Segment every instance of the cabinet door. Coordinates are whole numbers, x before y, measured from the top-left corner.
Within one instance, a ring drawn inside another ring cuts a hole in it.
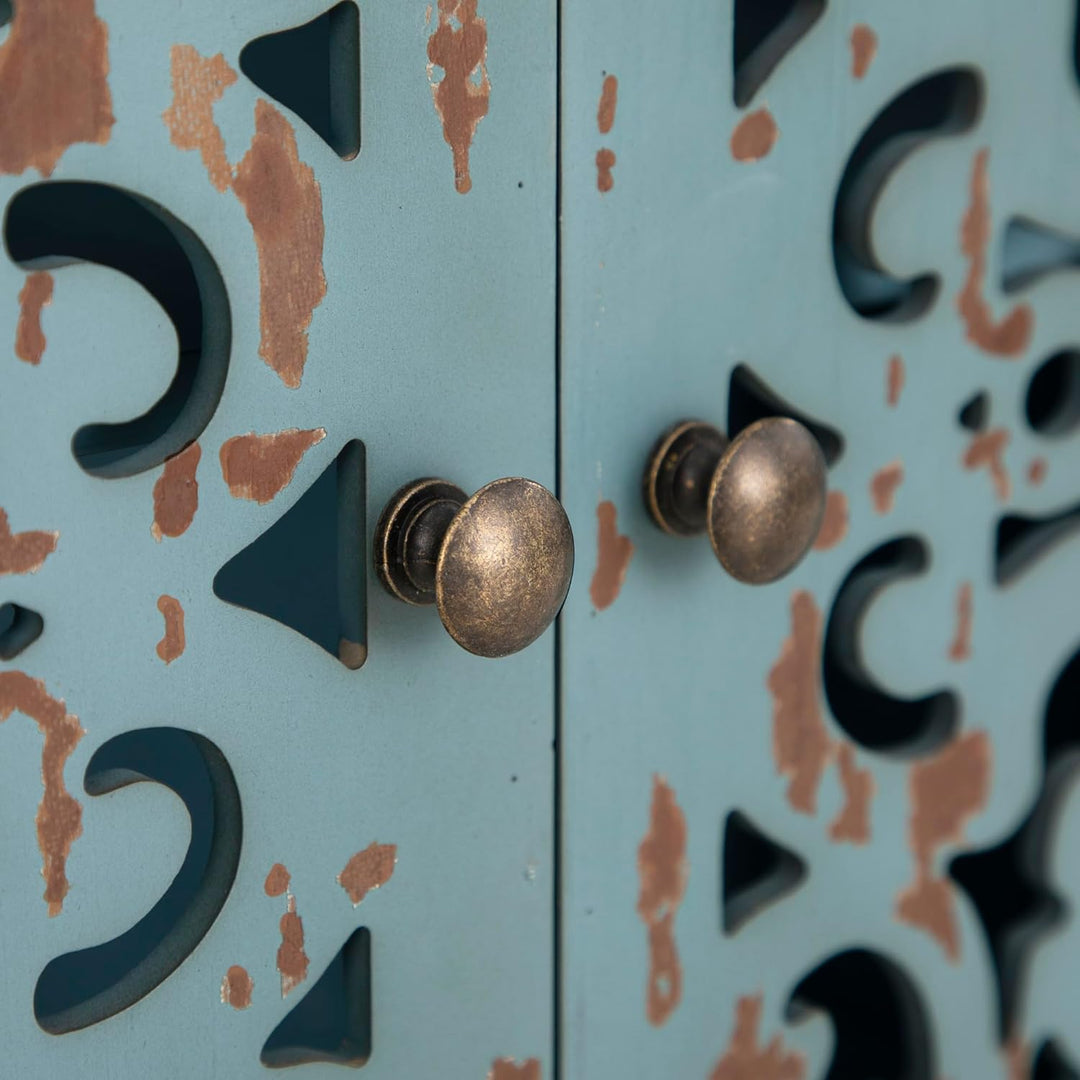
[[[0,321],[9,340],[0,429],[3,610],[0,929],[0,1012],[8,1070],[21,1076],[262,1076],[264,1066],[320,1060],[360,1064],[371,1077],[547,1075],[552,1031],[554,634],[500,662],[475,658],[451,641],[434,613],[389,598],[372,571],[371,537],[379,511],[397,487],[418,476],[441,475],[470,491],[507,474],[555,486],[555,2],[413,4],[180,0],[44,0],[17,4],[0,46],[0,183],[8,257],[0,259]]]
[[[1063,913],[1076,888],[1076,806],[1062,785],[1077,737],[1076,539],[1076,315],[1072,296],[1080,222],[1071,181],[1080,146],[1073,5],[950,0],[901,5],[693,0],[644,13],[601,0],[562,6],[561,490],[579,539],[579,582],[563,612],[561,746],[563,1077],[1012,1077],[1080,1058],[1074,1002],[1077,923]],[[705,537],[672,538],[653,526],[642,500],[642,472],[655,438],[676,420],[703,419],[732,436],[768,414],[810,421],[829,462],[827,513],[815,547],[791,574],[772,585],[744,586],[723,573]]]

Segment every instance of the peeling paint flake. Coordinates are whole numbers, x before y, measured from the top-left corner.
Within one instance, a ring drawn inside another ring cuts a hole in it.
[[[819,551],[828,550],[838,545],[846,536],[849,525],[849,511],[847,498],[841,491],[831,491],[827,494],[824,514],[818,535],[812,549]]]
[[[940,847],[961,841],[967,820],[983,810],[988,797],[992,763],[991,744],[985,731],[973,731],[956,738],[935,755],[912,766],[909,773],[909,795],[911,812],[908,823],[909,845],[916,862],[915,881],[898,895],[896,914],[901,921],[925,930],[941,945],[949,959],[956,963],[960,955],[959,931],[955,915],[953,888],[947,878],[935,875],[934,860]]]
[[[974,435],[964,453],[962,460],[963,467],[971,472],[982,467],[989,470],[996,494],[1000,501],[1004,502],[1009,499],[1011,492],[1011,481],[1004,463],[1004,452],[1010,440],[1010,434],[1006,428],[995,428],[985,432]]]
[[[541,1080],[541,1068],[540,1061],[534,1057],[519,1063],[514,1059],[504,1057],[494,1060],[487,1076],[487,1080]]]
[[[254,234],[259,260],[260,286],[260,355],[290,389],[300,387],[308,350],[308,330],[315,310],[327,294],[323,265],[324,224],[321,192],[312,169],[299,160],[294,129],[284,115],[262,98],[255,103],[255,132],[250,148],[237,167],[232,188],[244,207]]]
[[[646,1017],[656,1027],[665,1023],[681,1001],[682,973],[674,932],[674,920],[685,891],[689,872],[686,856],[687,830],[684,814],[676,801],[674,792],[660,776],[654,775],[649,830],[639,846],[637,859],[640,887],[637,911],[647,928],[650,959],[646,998]]]
[[[14,710],[26,715],[36,723],[44,738],[41,761],[41,773],[44,792],[36,817],[38,841],[43,860],[41,875],[45,881],[44,897],[50,918],[60,914],[69,885],[66,875],[66,861],[75,840],[82,834],[81,805],[67,790],[64,781],[64,767],[85,732],[76,716],[67,712],[64,701],[49,695],[43,682],[18,671],[2,671],[0,675],[0,722],[6,721]]]
[[[971,642],[973,619],[973,588],[971,582],[963,582],[957,591],[956,604],[956,625],[955,634],[948,652],[949,659],[955,662],[965,661],[971,657]]]
[[[295,897],[289,893],[287,901],[287,910],[281,917],[279,925],[282,940],[277,952],[277,967],[281,981],[281,995],[283,999],[297,986],[307,978],[309,959],[304,949],[304,935],[302,919],[297,913]]]
[[[53,275],[45,271],[36,271],[29,274],[18,296],[20,308],[16,329],[15,354],[21,360],[34,365],[40,364],[47,343],[41,324],[42,310],[52,302],[54,283]]]
[[[860,23],[853,27],[849,38],[852,58],[851,74],[857,80],[863,79],[867,73],[877,53],[878,41],[877,36],[873,29],[866,24]]]
[[[477,16],[477,0],[438,0],[438,24],[427,42],[428,70],[435,107],[442,123],[444,139],[452,149],[456,190],[464,195],[472,186],[469,161],[470,147],[478,125],[488,112],[491,88],[486,67],[487,45],[487,21]],[[436,82],[433,75],[436,67],[443,69],[443,77]]]
[[[740,997],[736,1004],[735,1024],[727,1050],[717,1062],[709,1076],[709,1080],[802,1080],[806,1072],[806,1061],[799,1053],[785,1050],[781,1035],[775,1035],[765,1047],[759,1044],[759,1031],[763,1004],[761,995]]]
[[[370,891],[379,888],[390,880],[395,868],[397,847],[393,844],[380,844],[372,842],[368,847],[352,856],[336,879],[341,886],[348,894],[354,906],[358,905]]]
[[[597,153],[595,158],[597,170],[597,188],[602,193],[608,193],[613,189],[614,181],[612,170],[616,163],[616,155],[611,149],[601,148]]]
[[[59,532],[38,530],[15,533],[11,531],[7,512],[0,508],[0,575],[35,573],[40,569],[47,557],[55,551],[59,540]]]
[[[871,479],[870,489],[871,497],[874,508],[877,513],[883,515],[888,513],[893,509],[896,491],[900,486],[904,477],[903,463],[896,461],[876,471]]]
[[[987,170],[990,151],[984,147],[975,156],[970,186],[970,204],[961,224],[961,249],[970,266],[963,286],[956,298],[956,307],[965,325],[967,339],[989,355],[1015,359],[1025,351],[1031,338],[1034,324],[1034,312],[1028,304],[1015,305],[1000,321],[995,322],[989,305],[983,295],[986,274],[987,254],[991,237],[991,219]]]
[[[165,621],[164,637],[156,645],[157,656],[167,665],[183,654],[186,644],[184,625],[184,610],[179,600],[164,593],[158,598],[157,607]]]
[[[594,608],[598,611],[606,609],[618,598],[635,547],[628,537],[619,534],[617,528],[617,511],[613,502],[604,499],[597,507],[598,531],[598,547],[597,564],[590,586],[590,595]]]
[[[889,407],[896,407],[899,403],[905,382],[905,370],[903,359],[898,355],[893,355],[889,360],[887,370],[887,403]]]
[[[245,968],[239,965],[232,965],[222,979],[220,995],[222,1004],[230,1005],[237,1010],[242,1010],[247,1008],[251,1005],[254,982],[252,978]]]
[[[826,767],[831,759],[834,748],[827,732],[822,714],[820,675],[823,631],[823,617],[811,593],[800,589],[791,597],[791,633],[784,643],[779,657],[767,676],[767,687],[773,699],[773,755],[777,774],[788,778],[787,800],[796,811],[810,815],[816,812],[818,790]]]
[[[114,121],[109,85],[108,32],[105,22],[96,16],[94,0],[16,0],[7,38],[0,47],[0,99],[5,104],[0,113],[0,172],[14,176],[35,167],[42,176],[49,177],[64,152],[75,143],[106,144]]]
[[[290,875],[286,867],[280,863],[275,863],[269,871],[264,883],[264,890],[267,896],[274,897],[284,895],[288,889],[291,879]]]
[[[597,118],[598,129],[601,134],[609,134],[615,122],[617,105],[618,79],[614,74],[607,74],[603,81],[601,95],[598,107]]]
[[[232,183],[232,169],[227,159],[225,142],[213,115],[213,105],[238,78],[221,53],[211,57],[203,57],[190,45],[178,44],[172,46],[170,53],[173,103],[161,116],[170,132],[171,143],[181,150],[198,150],[213,186],[223,193]]]
[[[222,446],[219,454],[223,477],[233,497],[252,500],[262,505],[270,501],[290,483],[301,459],[310,448],[323,440],[326,434],[323,428],[304,430],[293,428],[270,434],[259,435],[254,432],[228,439]]]
[[[1046,477],[1048,469],[1048,464],[1046,459],[1042,457],[1037,457],[1030,462],[1027,469],[1027,480],[1030,485],[1036,487],[1040,486],[1044,481]]]
[[[196,472],[201,456],[201,450],[198,443],[194,443],[165,461],[162,474],[155,483],[153,490],[154,518],[150,532],[159,543],[164,536],[177,537],[183,534],[191,524],[198,508],[198,487]]]
[[[775,121],[768,109],[762,108],[746,115],[735,128],[730,139],[730,149],[733,159],[742,162],[753,162],[761,159],[768,155],[776,142],[779,132]]]
[[[875,790],[873,777],[869,769],[857,767],[854,747],[846,742],[840,746],[837,758],[837,764],[845,801],[838,815],[829,826],[829,838],[835,842],[848,842],[858,845],[867,844],[870,839],[870,807]]]

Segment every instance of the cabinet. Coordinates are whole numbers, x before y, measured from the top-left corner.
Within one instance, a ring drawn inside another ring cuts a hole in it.
[[[0,638],[1,1026],[19,1075],[261,1076],[265,1064],[330,1076],[350,1063],[376,1079],[442,1073],[453,1078],[1065,1076],[1076,1061],[1072,763],[1077,742],[1075,427],[1080,366],[1070,319],[1080,224],[1067,178],[1080,153],[1074,6],[959,0],[889,9],[855,1],[686,0],[672,9],[444,0],[432,5],[93,0],[16,0],[0,48],[0,182],[7,258],[0,259],[0,323],[12,344],[3,381]],[[496,661],[469,655],[425,612],[387,596],[372,567],[378,513],[404,482],[439,475],[471,492],[499,476],[527,476],[558,493],[576,536],[577,572],[559,623],[527,649]],[[650,523],[640,488],[648,450],[665,426],[691,416],[734,434],[776,414],[806,423],[829,463],[827,512],[815,549],[781,582],[753,588],[727,577],[703,540],[667,537]]]

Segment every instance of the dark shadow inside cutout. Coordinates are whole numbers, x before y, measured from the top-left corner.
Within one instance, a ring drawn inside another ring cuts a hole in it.
[[[77,462],[87,473],[104,478],[128,477],[156,467],[198,438],[215,412],[226,382],[231,344],[231,314],[226,290],[217,266],[201,240],[191,230],[162,207],[130,191],[98,183],[75,181],[48,181],[23,188],[9,201],[4,221],[4,239],[10,258],[26,269],[47,269],[82,260],[110,267],[138,281],[162,306],[176,329],[179,351],[176,373],[164,395],[143,416],[121,423],[100,423],[83,426],[75,434],[71,446]],[[77,393],[78,374],[73,373],[72,392]]]
[[[894,697],[880,688],[865,667],[860,642],[863,620],[880,591],[923,572],[929,567],[930,551],[924,539],[907,535],[887,542],[862,557],[848,574],[837,593],[828,619],[823,654],[823,684],[828,704],[837,723],[859,746],[871,751],[910,756],[924,754],[944,744],[955,733],[959,718],[959,700],[954,693],[942,690],[914,700]]]
[[[213,592],[220,599],[274,619],[310,639],[354,670],[366,661],[366,478],[364,444],[353,439],[284,515],[219,570],[213,581]]]
[[[907,87],[883,108],[863,133],[846,163],[836,195],[833,219],[833,257],[839,286],[852,309],[863,318],[897,321],[911,321],[927,311],[937,296],[940,278],[930,271],[908,280],[895,277],[881,265],[873,249],[872,226],[874,210],[886,183],[907,157],[932,139],[969,131],[978,118],[984,93],[978,70],[970,67],[953,67],[936,72]]]
[[[985,391],[980,391],[967,401],[959,410],[957,416],[958,423],[965,429],[976,433],[984,430],[988,423],[990,411],[990,395]]]
[[[1080,268],[1080,240],[1028,218],[1020,216],[1012,218],[1007,222],[1004,233],[1001,281],[1003,291],[1008,294],[1027,288],[1045,276],[1059,271]]]
[[[798,1022],[817,1009],[827,1013],[834,1027],[835,1049],[824,1080],[852,1080],[872,1077],[876,1080],[935,1080],[933,1042],[928,1015],[914,983],[896,962],[875,951],[857,948],[834,954],[803,978],[794,989],[788,1003],[788,1020]]]
[[[0,606],[0,660],[9,661],[18,656],[41,635],[44,625],[42,616],[37,612],[14,603],[6,603]]]
[[[264,1044],[260,1056],[263,1066],[279,1068],[322,1062],[359,1068],[367,1063],[372,1051],[372,999],[371,936],[367,928],[358,928],[350,936],[325,971],[297,1004],[275,1028]]]
[[[95,752],[86,768],[84,783],[87,793],[97,797],[141,780],[162,784],[181,798],[191,818],[191,840],[181,868],[161,899],[137,924],[108,942],[57,957],[47,964],[37,981],[33,1004],[35,1019],[46,1032],[57,1035],[81,1029],[116,1015],[155,989],[194,951],[222,909],[235,878],[242,843],[242,822],[240,798],[230,766],[219,749],[207,738],[189,731],[163,727],[128,731],[109,740]],[[138,873],[138,852],[131,852],[130,873]],[[122,887],[123,869],[116,868],[117,888]]]
[[[1080,1080],[1080,1072],[1071,1063],[1060,1048],[1055,1040],[1049,1039],[1043,1042],[1035,1057],[1031,1076],[1031,1080]]]
[[[733,20],[733,96],[735,107],[742,108],[748,104],[780,62],[812,27],[826,10],[826,0],[735,0]]]
[[[1028,516],[1016,514],[1005,515],[999,519],[995,536],[995,558],[994,581],[1000,587],[1012,585],[1055,547],[1075,533],[1080,524],[1080,502],[1059,511],[1042,516]]]
[[[6,26],[11,20],[13,16],[13,0],[0,0],[0,27]]]
[[[726,818],[722,841],[721,922],[723,933],[730,936],[766,907],[792,893],[805,881],[808,874],[807,864],[800,856],[767,836],[741,811],[731,811]]]
[[[1031,807],[1017,828],[1002,841],[990,847],[957,855],[949,863],[949,874],[970,899],[983,927],[995,969],[999,1012],[999,1035],[1003,1044],[1020,1031],[1020,1010],[1033,946],[1066,919],[1067,906],[1050,885],[1051,850],[1060,813],[1080,766],[1080,651],[1075,652],[1059,674],[1047,700],[1043,730],[1043,780]]]
[[[732,371],[729,384],[727,421],[727,435],[732,439],[742,430],[758,420],[778,416],[794,419],[807,427],[819,443],[827,464],[831,467],[843,453],[844,439],[838,430],[808,416],[793,407],[773,390],[745,364],[739,364]]]
[[[1069,348],[1057,351],[1038,366],[1031,376],[1025,398],[1025,415],[1032,429],[1045,436],[1058,437],[1071,433],[1080,422],[1080,350]]]
[[[295,113],[343,159],[356,158],[361,144],[360,97],[360,20],[358,6],[351,0],[343,0],[320,16],[300,26],[256,38],[242,49],[239,59],[240,70],[262,90]]]

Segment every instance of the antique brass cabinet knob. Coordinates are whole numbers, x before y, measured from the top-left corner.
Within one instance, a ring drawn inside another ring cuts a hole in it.
[[[756,421],[730,442],[718,429],[704,422],[682,421],[665,432],[653,448],[644,476],[644,495],[651,517],[664,531],[676,535],[694,535],[707,530],[714,552],[725,569],[739,581],[762,585],[784,576],[800,562],[817,537],[824,512],[826,496],[826,464],[817,441],[805,426],[789,418],[774,417]]]
[[[523,649],[541,635],[559,613],[571,581],[574,559],[573,537],[566,514],[554,496],[538,483],[522,478],[501,478],[480,489],[471,498],[455,484],[427,477],[406,485],[395,493],[381,515],[375,534],[376,570],[385,588],[398,599],[416,605],[436,604],[444,627],[463,648],[482,657],[502,657]]]

